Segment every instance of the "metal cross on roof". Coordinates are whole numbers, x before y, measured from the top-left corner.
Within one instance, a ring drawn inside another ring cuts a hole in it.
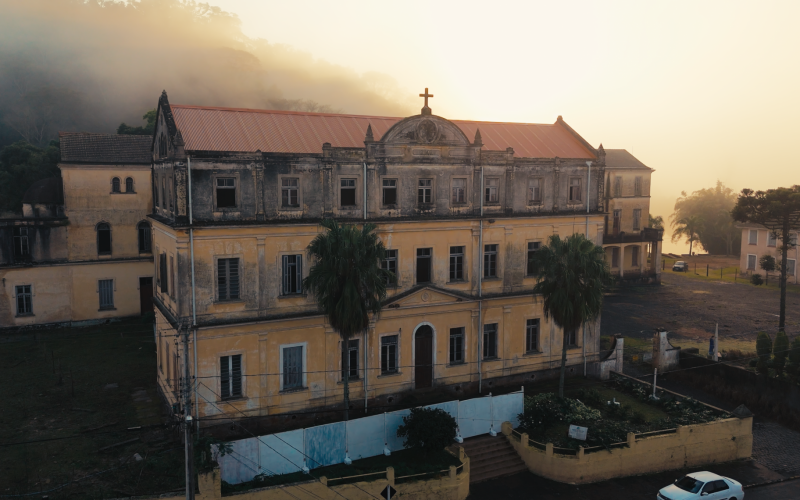
[[[424,102],[424,106],[422,109],[422,114],[431,114],[431,110],[428,106],[428,98],[430,97],[434,97],[434,95],[428,93],[428,88],[425,88],[425,93],[423,94],[419,94],[420,97],[424,97],[425,101]]]

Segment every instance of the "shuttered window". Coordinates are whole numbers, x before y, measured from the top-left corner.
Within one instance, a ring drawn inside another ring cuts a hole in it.
[[[106,280],[99,280],[98,284],[99,298],[99,305],[100,309],[114,309],[114,283],[113,279],[108,279]]]
[[[151,230],[150,225],[146,222],[142,221],[137,225],[138,235],[138,244],[140,253],[151,253]]]
[[[239,258],[226,258],[224,259],[218,259],[218,267],[217,271],[218,285],[218,300],[238,300],[240,296],[239,263]]]
[[[233,355],[231,356],[224,356],[220,358],[221,399],[242,397],[242,384],[241,355]]]
[[[17,316],[31,315],[33,314],[32,307],[32,285],[21,285],[15,287],[17,310]]]
[[[498,245],[494,244],[489,245],[485,245],[484,258],[484,278],[491,278],[497,276],[497,253]]]
[[[282,294],[285,295],[298,294],[302,293],[302,255],[284,255],[282,258],[282,265],[283,277]]]
[[[303,376],[303,346],[296,346],[292,347],[283,347],[283,390],[298,388],[302,388]]]
[[[450,247],[450,281],[452,282],[464,280],[464,246],[456,246],[454,247]]]

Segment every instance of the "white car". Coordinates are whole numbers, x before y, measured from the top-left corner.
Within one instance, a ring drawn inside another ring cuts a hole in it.
[[[737,481],[706,471],[688,474],[674,482],[675,483],[660,490],[657,496],[657,500],[687,500],[691,499],[714,500],[743,500],[744,496],[742,485]]]

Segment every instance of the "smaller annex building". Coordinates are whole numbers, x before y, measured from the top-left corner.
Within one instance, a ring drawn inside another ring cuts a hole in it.
[[[38,181],[29,188],[23,199],[23,214],[18,217],[0,219],[0,324],[4,327],[83,322],[138,315],[152,311],[153,266],[151,225],[144,219],[152,204],[151,173],[151,155],[152,137],[108,134],[62,133],[60,137],[61,153],[61,176]]]
[[[780,265],[781,257],[781,244],[780,237],[775,235],[765,227],[761,225],[748,223],[737,226],[742,230],[740,261],[740,272],[751,275],[757,273],[765,273],[759,262],[762,256],[769,255],[775,258],[776,262]],[[791,246],[789,249],[787,259],[787,283],[798,284],[798,276],[797,263],[800,258],[800,250],[797,245],[800,231],[791,232]],[[779,271],[773,271],[777,275]]]

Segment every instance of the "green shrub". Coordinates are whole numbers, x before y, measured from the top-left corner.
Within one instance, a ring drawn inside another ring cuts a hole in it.
[[[758,360],[756,359],[752,359],[748,362],[748,366],[752,367],[756,367],[758,362]]]
[[[754,285],[758,286],[763,285],[764,281],[761,275],[756,273],[751,276],[750,281]]]
[[[450,414],[441,409],[413,408],[409,416],[403,417],[403,424],[397,429],[397,436],[405,439],[403,444],[405,448],[420,448],[427,454],[440,451],[451,444],[456,436],[457,422]]]
[[[778,375],[782,375],[784,370],[786,360],[790,346],[789,340],[785,332],[781,330],[777,333],[773,348],[774,364],[774,369]]]
[[[578,392],[578,399],[589,406],[596,407],[604,405],[605,402],[599,391],[595,389],[581,388]]]
[[[772,351],[772,340],[766,332],[759,332],[757,338],[756,345],[756,349],[758,357],[758,361],[756,367],[760,374],[768,374],[769,368],[769,363]]]
[[[788,354],[790,373],[797,375],[800,375],[800,336],[796,336],[793,340],[791,344],[791,349]]]
[[[523,413],[518,416],[520,426],[529,431],[539,430],[543,435],[551,427],[559,423],[564,423],[568,424],[593,422],[601,418],[601,412],[591,408],[580,401],[568,398],[558,398],[554,393],[544,393],[525,398]]]

